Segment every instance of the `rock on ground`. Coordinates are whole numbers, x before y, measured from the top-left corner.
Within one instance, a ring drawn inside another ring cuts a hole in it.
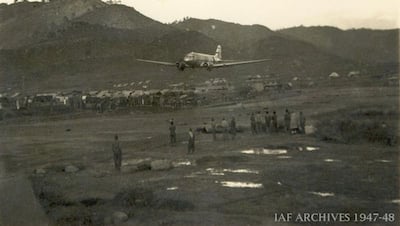
[[[115,224],[123,223],[124,222],[128,220],[128,216],[127,214],[123,212],[117,211],[118,212],[114,212],[112,216],[113,222]]]
[[[42,168],[37,168],[39,169],[35,169],[34,172],[36,174],[46,174],[46,170]]]
[[[75,166],[71,165],[67,166],[66,166],[64,170],[66,173],[75,173],[79,171],[79,168]]]

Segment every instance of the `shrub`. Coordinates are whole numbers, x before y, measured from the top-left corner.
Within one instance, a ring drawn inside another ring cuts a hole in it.
[[[371,142],[391,145],[395,144],[397,135],[397,126],[398,122],[397,115],[392,112],[374,109],[362,109],[355,111],[339,111],[332,113],[320,119],[316,125],[317,131],[316,136],[321,140],[345,143]]]

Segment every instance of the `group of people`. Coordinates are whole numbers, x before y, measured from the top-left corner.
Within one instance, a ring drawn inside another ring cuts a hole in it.
[[[195,149],[195,135],[192,129],[193,128],[189,128],[188,135],[188,154],[194,153]],[[172,118],[170,121],[169,131],[170,135],[170,144],[171,146],[175,146],[177,141],[176,140],[176,127]]]
[[[278,117],[275,110],[270,116],[269,111],[267,111],[262,115],[260,110],[256,113],[251,113],[250,118],[251,133],[254,135],[264,133],[275,133],[279,131],[278,122]],[[299,133],[305,134],[305,127],[306,119],[304,115],[300,110],[299,114],[290,111],[286,109],[283,120],[284,124],[283,127],[284,131],[292,134]],[[233,140],[236,138],[237,128],[235,117],[232,117],[229,121],[223,118],[220,124],[217,124],[214,118],[211,118],[211,131],[214,142],[217,140],[217,132],[222,132],[222,136],[223,140],[229,140],[229,136]],[[118,139],[118,135],[115,135],[112,147],[115,167],[118,172],[121,169],[122,153]],[[188,138],[188,154],[194,153],[195,149],[195,132],[190,127],[187,134]],[[172,118],[169,123],[170,145],[175,146],[177,142],[176,126]]]
[[[264,112],[266,114],[262,114],[260,110],[256,114],[253,112],[250,117],[250,123],[251,131],[253,135],[263,133],[275,133],[279,131],[278,120],[278,116],[275,110],[270,116],[269,111]],[[284,123],[283,127],[284,131],[292,134],[299,133],[304,134],[305,130],[306,118],[301,110],[298,115],[296,112],[290,112],[287,108],[284,115]]]
[[[223,136],[223,140],[229,140],[229,135],[233,141],[234,140],[236,136],[237,130],[235,117],[232,117],[230,121],[229,122],[224,118],[222,118],[221,124],[220,124]],[[217,139],[217,133],[218,127],[217,129],[217,124],[214,119],[215,118],[211,118],[211,131],[213,138],[214,141],[218,140]]]
[[[236,122],[234,117],[233,116],[229,122],[224,118],[222,119],[221,124],[223,136],[223,140],[228,140],[230,134],[231,140],[235,139],[237,130],[236,126]],[[195,134],[191,127],[190,129],[189,127],[188,136],[188,154],[190,154],[194,153],[195,149]],[[177,136],[176,131],[176,127],[172,118],[170,121],[169,129],[170,139],[170,144],[171,146],[175,146],[177,141],[176,136]],[[211,131],[213,138],[214,141],[217,140],[217,124],[214,119],[215,118],[211,118]]]

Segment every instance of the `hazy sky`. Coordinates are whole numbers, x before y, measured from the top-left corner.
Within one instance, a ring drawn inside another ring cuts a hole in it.
[[[147,16],[162,22],[167,23],[181,19],[186,16],[204,19],[214,18],[244,24],[262,24],[272,29],[276,29],[302,25],[308,26],[313,25],[330,25],[339,27],[344,29],[365,27],[383,29],[400,27],[400,0],[244,0],[140,0],[122,0],[123,4],[135,7],[139,11]],[[0,2],[13,2],[13,0],[0,0]]]

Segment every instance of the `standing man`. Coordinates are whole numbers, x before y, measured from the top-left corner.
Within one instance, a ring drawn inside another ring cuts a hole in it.
[[[276,113],[274,110],[272,117],[272,124],[273,130],[274,132],[278,132],[278,122]]]
[[[305,134],[305,128],[306,120],[305,116],[304,116],[302,111],[300,111],[299,122],[300,120],[300,132],[301,134]]]
[[[232,117],[230,124],[230,131],[232,140],[234,140],[236,135],[236,122],[234,117]]]
[[[113,144],[112,145],[113,156],[115,169],[120,172],[121,171],[122,153],[120,146],[120,144],[118,140],[118,135],[115,135]]]
[[[224,140],[228,140],[228,136],[229,128],[228,122],[224,119],[226,118],[223,118],[221,124],[221,125],[223,129],[223,138]]]
[[[291,116],[288,110],[289,109],[286,109],[284,117],[285,130],[286,132],[290,132],[291,128],[290,127]]]
[[[253,112],[252,112],[250,117],[251,125],[251,129],[252,135],[253,135],[257,134],[256,127],[256,122],[255,117]]]
[[[188,154],[194,153],[195,149],[195,136],[191,128],[190,127],[188,134]]]
[[[216,139],[216,124],[214,118],[211,118],[211,128],[213,139],[213,141],[216,141],[217,137]]]
[[[170,134],[170,145],[172,146],[176,144],[176,127],[175,127],[173,119],[171,119],[169,128]]]
[[[261,133],[262,131],[262,118],[261,113],[259,110],[256,115],[256,127],[257,133]]]
[[[271,131],[271,116],[270,116],[268,111],[266,111],[265,119],[265,123],[266,133],[270,133]]]

